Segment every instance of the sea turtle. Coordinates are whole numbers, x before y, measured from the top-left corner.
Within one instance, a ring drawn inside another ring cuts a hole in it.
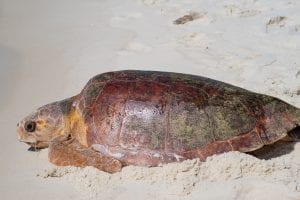
[[[49,161],[60,166],[70,165],[83,167],[88,166],[93,166],[101,170],[113,173],[121,170],[122,166],[130,165],[149,166],[157,166],[161,164],[196,158],[203,160],[214,154],[231,151],[249,152],[275,142],[289,135],[293,138],[299,138],[300,133],[300,109],[286,103],[276,98],[251,92],[229,84],[203,77],[177,73],[150,71],[140,71],[128,70],[104,73],[96,76],[89,81],[79,95],[43,106],[18,123],[18,139],[35,148],[49,147]]]

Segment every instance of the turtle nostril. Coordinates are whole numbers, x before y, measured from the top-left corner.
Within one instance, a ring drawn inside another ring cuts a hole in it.
[[[28,132],[34,132],[36,127],[36,123],[32,121],[28,121],[30,122],[26,122],[24,126],[25,130]]]

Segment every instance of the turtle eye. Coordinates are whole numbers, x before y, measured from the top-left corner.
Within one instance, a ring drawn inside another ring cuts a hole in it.
[[[34,132],[36,128],[36,123],[32,121],[29,121],[25,123],[24,127],[27,132]]]

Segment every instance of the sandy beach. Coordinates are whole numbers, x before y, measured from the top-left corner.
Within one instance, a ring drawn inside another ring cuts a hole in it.
[[[277,97],[300,108],[300,3],[296,0],[242,0],[219,1],[189,0],[184,1],[166,0],[86,0],[62,0],[42,1],[0,0],[0,121],[1,125],[0,178],[0,199],[77,199],[147,199],[181,199],[186,200],[201,199],[252,200],[279,199],[295,200],[300,199],[300,143],[279,143],[260,153],[257,157],[247,154],[232,152],[211,157],[204,163],[196,159],[152,168],[146,168],[130,166],[113,175],[102,172],[90,167],[82,169],[71,167],[58,168],[48,162],[47,149],[37,152],[29,152],[27,145],[17,141],[16,128],[17,122],[34,110],[42,105],[78,94],[85,84],[92,76],[108,71],[126,69],[155,70],[187,73],[204,76],[223,81],[253,91]]]

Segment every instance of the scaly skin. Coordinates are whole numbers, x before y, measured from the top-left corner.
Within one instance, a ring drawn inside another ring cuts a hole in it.
[[[49,160],[54,164],[61,166],[70,166],[70,165],[79,167],[92,166],[106,172],[113,173],[117,172],[121,170],[122,166],[121,162],[111,157],[105,156],[100,153],[93,150],[94,149],[84,147],[76,140],[71,138],[67,138],[63,135],[52,140],[49,147]]]

